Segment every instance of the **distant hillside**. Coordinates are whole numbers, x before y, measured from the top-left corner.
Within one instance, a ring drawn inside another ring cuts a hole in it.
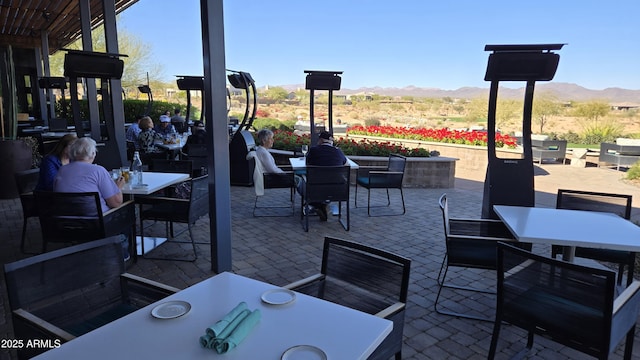
[[[629,103],[640,104],[640,90],[632,90],[617,88],[609,88],[602,90],[593,90],[585,88],[575,84],[567,83],[541,82],[536,84],[536,93],[545,92],[549,92],[562,101],[569,101],[602,100],[614,103]],[[367,92],[388,96],[405,96],[439,98],[447,97],[456,98],[465,98],[488,97],[489,92],[489,88],[467,87],[463,87],[456,90],[445,90],[433,88],[423,88],[412,86],[400,88],[365,87],[357,89],[342,89],[335,94],[351,94]],[[523,97],[524,87],[517,89],[505,88],[501,87],[499,93],[500,97],[520,99]],[[304,88],[304,84],[296,85],[279,85],[284,88],[293,91],[297,89]]]

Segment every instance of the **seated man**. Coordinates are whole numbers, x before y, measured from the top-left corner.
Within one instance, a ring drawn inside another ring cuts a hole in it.
[[[314,166],[339,166],[347,164],[347,158],[341,150],[333,145],[333,135],[327,131],[322,131],[319,135],[318,144],[310,149],[306,158],[306,164]],[[316,210],[321,221],[326,221],[328,216],[328,211],[327,207],[328,203],[310,203]],[[305,188],[305,184],[303,180],[298,187],[298,191],[300,194],[304,194]]]

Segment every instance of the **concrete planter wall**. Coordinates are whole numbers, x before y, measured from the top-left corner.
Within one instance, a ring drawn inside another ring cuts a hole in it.
[[[414,140],[408,140],[357,135],[349,135],[348,138],[357,140],[366,139],[377,141],[388,141],[396,143],[400,143],[409,148],[423,148],[431,151],[435,150],[439,152],[442,157],[448,157],[458,159],[456,166],[459,171],[485,172],[487,167],[488,161],[487,148],[482,146],[475,146],[434,142],[430,142]],[[521,158],[521,150],[504,148],[496,151],[498,158]]]
[[[440,188],[453,188],[454,186],[456,163],[458,159],[447,157],[437,156],[439,157],[419,158],[407,158],[407,161],[403,183],[403,187]],[[348,156],[361,166],[371,166],[386,167],[388,158],[386,157],[360,156]],[[279,165],[289,165],[288,158],[294,155],[291,151],[270,150]],[[352,174],[352,182],[355,183],[355,170]]]

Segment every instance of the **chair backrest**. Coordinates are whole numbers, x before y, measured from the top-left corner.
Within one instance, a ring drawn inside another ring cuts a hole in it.
[[[346,166],[306,166],[306,179],[305,200],[308,202],[321,202],[326,200],[331,201],[349,201],[350,179],[350,168],[347,164]]]
[[[37,208],[35,205],[35,200],[33,194],[33,192],[39,180],[39,169],[30,169],[24,171],[16,172],[14,175],[17,189],[20,196],[21,204],[23,212],[23,216],[28,217],[37,215]]]
[[[63,118],[53,118],[49,119],[49,131],[53,132],[60,131],[67,131],[67,119]]]
[[[208,175],[205,175],[198,177],[191,180],[191,184],[189,216],[189,221],[192,223],[209,212],[209,190]]]
[[[375,313],[396,302],[406,302],[407,298],[411,260],[383,250],[354,242],[329,237],[325,237],[321,269],[321,273],[325,275],[325,281],[323,299],[361,310],[370,313]],[[332,285],[339,289],[331,289]]]
[[[76,312],[79,307],[88,305],[83,301],[75,302],[71,298],[89,300],[92,293],[86,290],[100,291],[113,288],[115,292],[119,292],[119,276],[125,271],[120,237],[115,236],[108,238],[87,242],[34,256],[4,265],[4,271],[11,310],[22,308],[48,319],[66,315],[65,312]],[[91,301],[107,302],[113,299],[103,298],[91,298]],[[57,300],[58,304],[54,304],[51,300]],[[81,288],[86,291],[78,293]]]
[[[504,243],[498,243],[498,296],[497,311],[503,321],[525,329],[534,329],[552,340],[592,355],[608,354],[609,348],[615,288],[616,275],[613,271],[583,266],[535,254]]]
[[[74,193],[35,191],[34,194],[42,231],[43,241],[48,242],[84,242],[105,237],[105,229],[99,193],[95,192]]]
[[[406,164],[406,157],[401,155],[395,154],[390,154],[389,156],[387,170],[390,171],[396,172],[400,172],[404,173]]]
[[[561,209],[581,210],[613,213],[628,220],[631,218],[632,202],[632,196],[630,195],[608,193],[560,189],[557,191],[557,197],[556,208]]]
[[[175,173],[185,173],[191,175],[193,167],[193,163],[189,160],[176,160],[156,159],[152,159],[152,170],[156,172]]]
[[[15,180],[17,189],[19,194],[24,194],[33,192],[39,180],[39,174],[40,170],[36,168],[17,172],[13,175]]]
[[[188,144],[188,150],[187,159],[193,162],[193,171],[192,176],[198,176],[203,175],[208,173],[208,168],[207,159],[208,153],[206,144]]]

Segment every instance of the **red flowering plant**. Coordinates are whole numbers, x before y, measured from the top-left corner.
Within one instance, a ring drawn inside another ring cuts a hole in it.
[[[383,142],[373,141],[365,139],[357,141],[340,137],[334,137],[334,145],[338,147],[343,151],[345,155],[378,156],[386,157],[390,154],[398,154],[410,157],[430,157],[428,149],[418,148],[408,148],[404,146],[387,141]],[[281,150],[294,151],[304,144],[310,145],[310,134],[296,135],[289,131],[274,130],[274,141],[273,148]]]
[[[418,140],[434,142],[439,142],[459,144],[479,146],[487,146],[487,132],[483,131],[467,131],[451,130],[443,128],[439,129],[415,128],[407,128],[387,126],[353,126],[348,129],[348,134],[372,136],[402,139]],[[506,134],[496,133],[495,142],[496,140],[496,147],[504,147],[515,148],[517,144],[515,138]]]

